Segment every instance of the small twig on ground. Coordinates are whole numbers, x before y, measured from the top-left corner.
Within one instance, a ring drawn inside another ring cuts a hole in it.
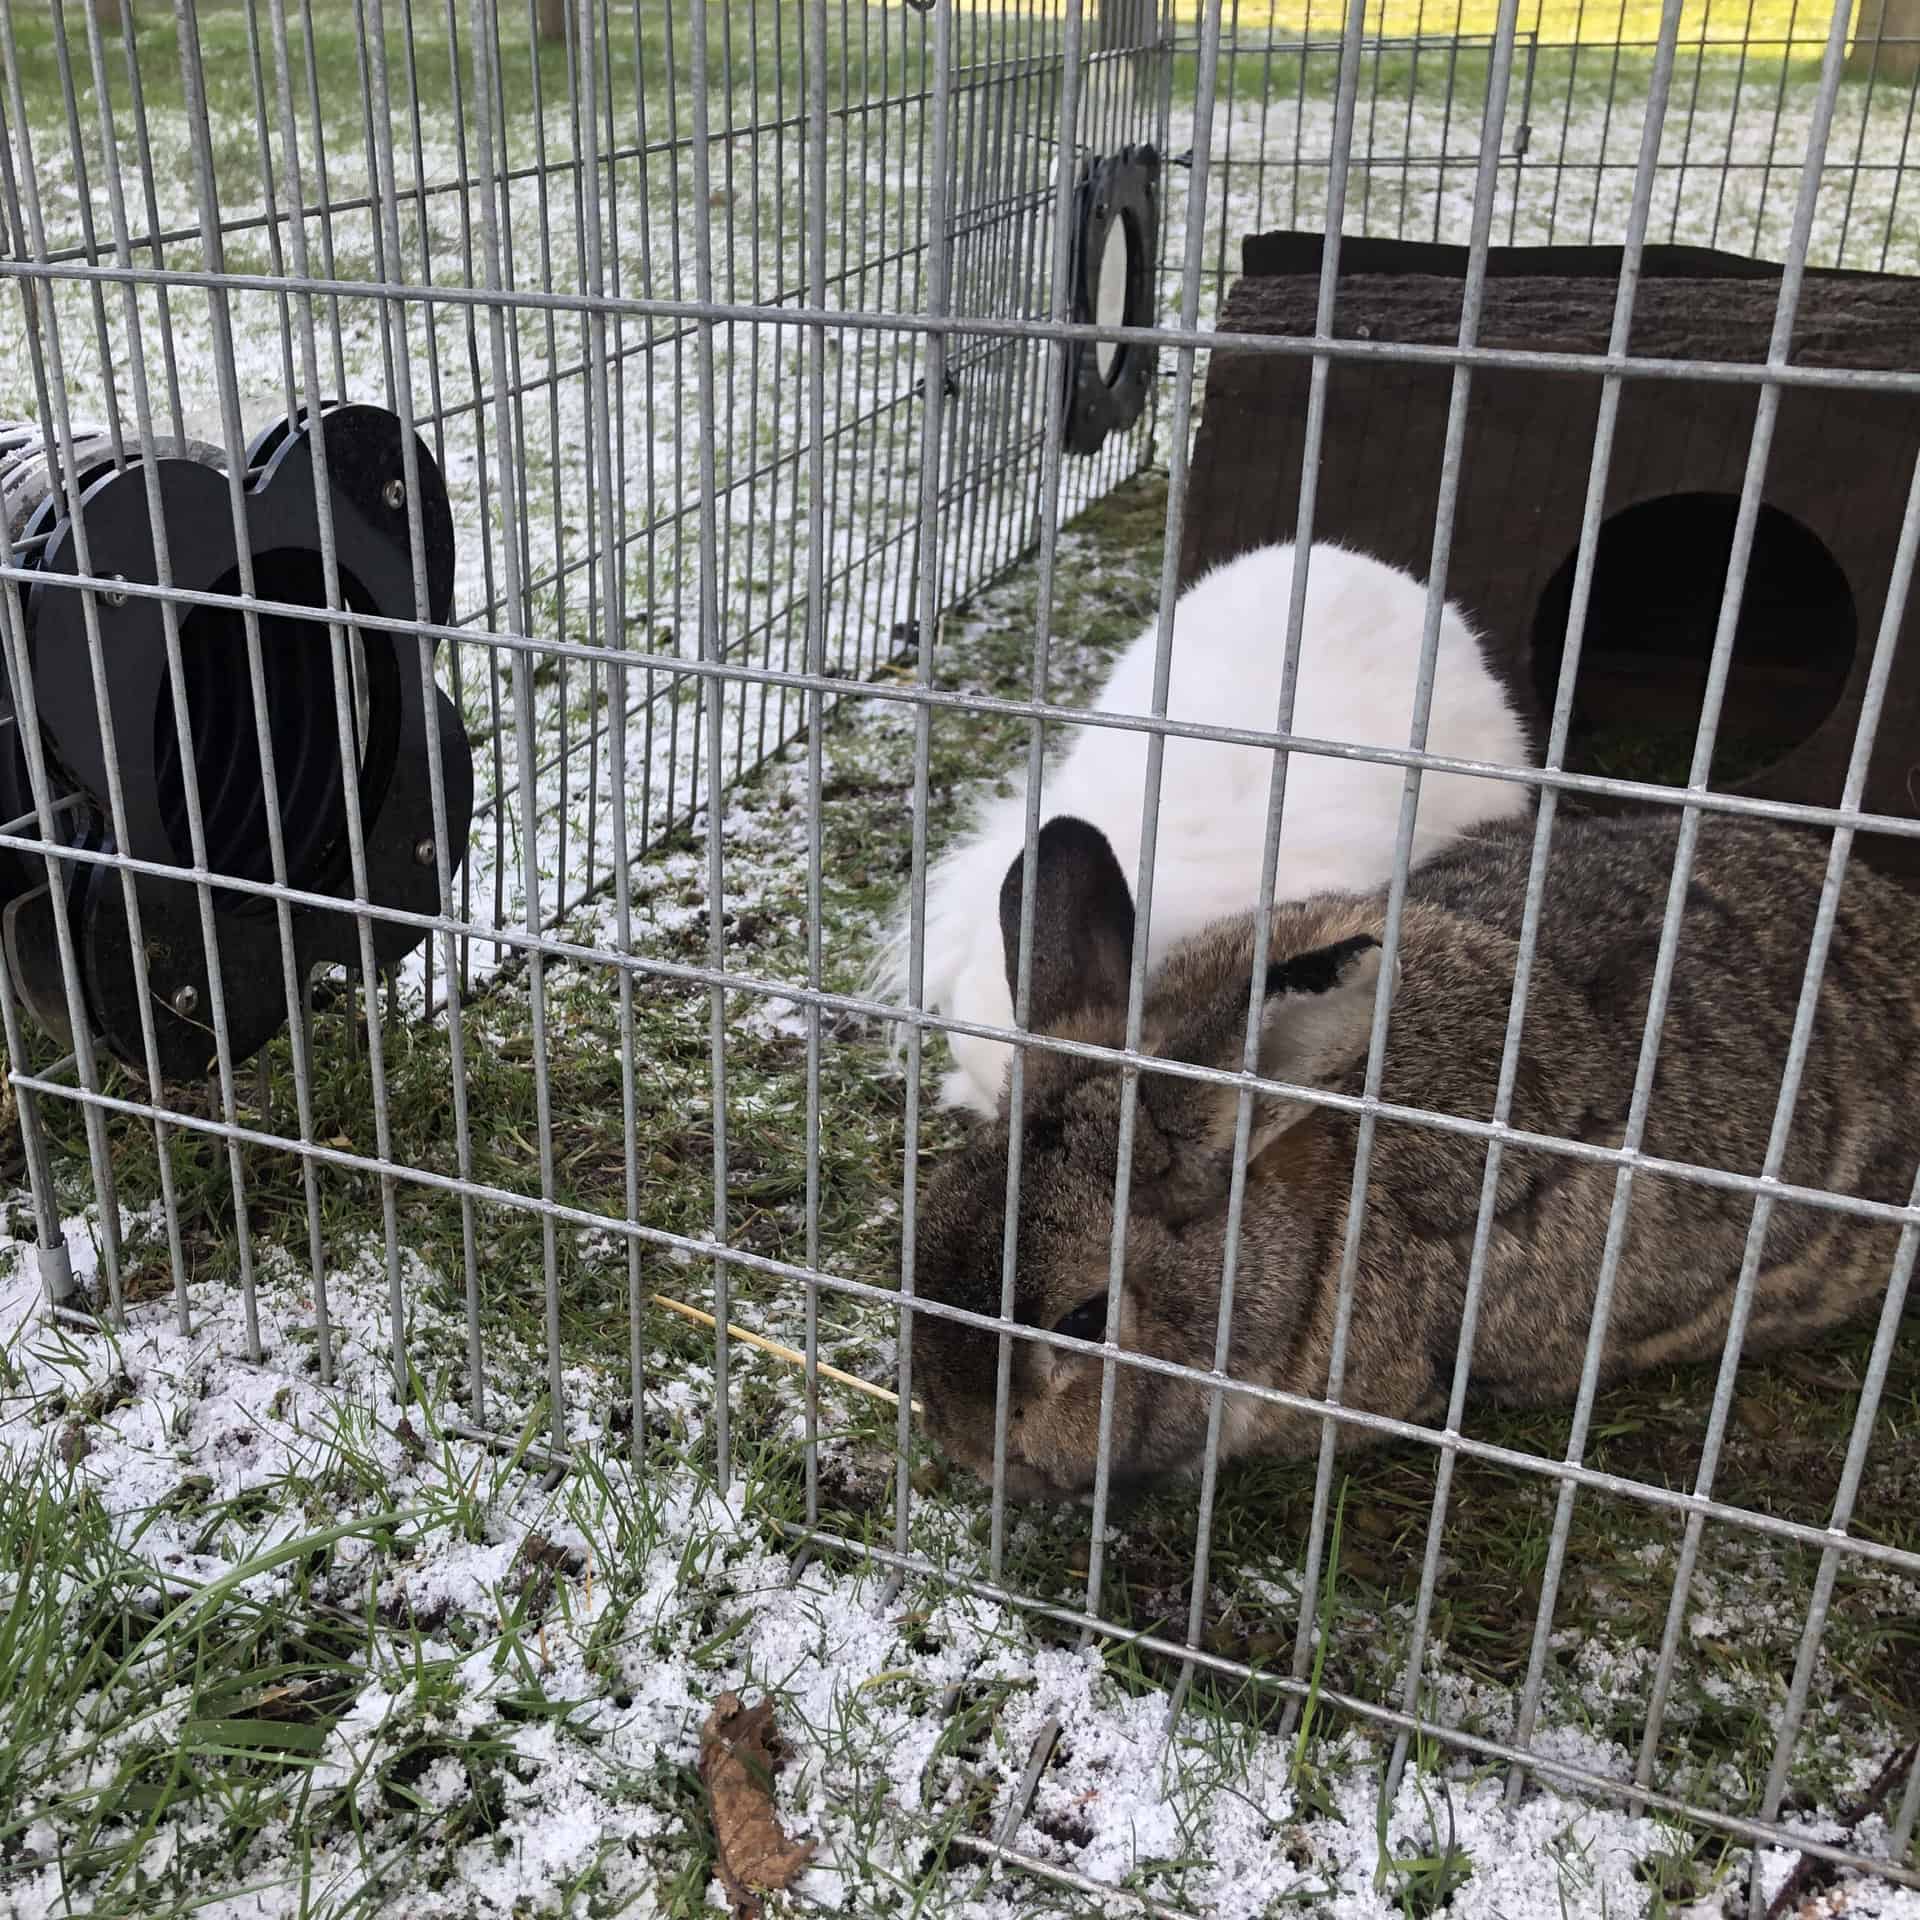
[[[801,1352],[729,1323],[727,1330],[730,1337],[763,1351],[791,1365],[804,1369],[808,1366],[807,1357]],[[898,1405],[898,1395],[889,1389],[816,1361],[813,1368],[817,1374],[892,1405]],[[655,1292],[650,1296],[652,1303],[696,1323],[711,1328],[718,1324],[713,1316],[690,1305]],[[916,1414],[921,1410],[919,1401],[909,1403]]]
[[[1920,1764],[1920,1742],[1912,1742],[1896,1750],[1853,1806],[1839,1817],[1843,1838],[1850,1839],[1860,1824],[1886,1801],[1895,1783],[1912,1767]],[[1810,1888],[1813,1876],[1823,1863],[1803,1853],[1769,1906],[1766,1920],[1782,1920]]]

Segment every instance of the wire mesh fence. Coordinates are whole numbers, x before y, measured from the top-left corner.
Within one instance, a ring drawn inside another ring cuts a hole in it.
[[[270,1355],[257,1297],[289,1263],[311,1305],[311,1369],[323,1386],[345,1367],[342,1246],[375,1247],[395,1392],[440,1428],[555,1469],[613,1452],[644,1462],[693,1393],[721,1487],[787,1474],[778,1522],[799,1554],[854,1557],[1090,1636],[1170,1687],[1167,1742],[1200,1693],[1304,1739],[1330,1713],[1379,1735],[1389,1798],[1435,1747],[1500,1772],[1510,1808],[1530,1781],[1755,1846],[1741,1890],[1758,1911],[1767,1847],[1920,1887],[1920,1767],[1889,1775],[1871,1821],[1816,1830],[1794,1817],[1835,1604],[1858,1586],[1881,1619],[1911,1614],[1920,1542],[1883,1499],[1920,1217],[1910,1128],[1879,1142],[1871,1179],[1825,1182],[1794,1157],[1825,981],[1851,966],[1861,834],[1910,843],[1920,825],[1866,801],[1902,637],[1920,519],[1920,467],[1877,477],[1890,507],[1870,658],[1832,790],[1816,800],[1729,790],[1711,777],[1786,397],[1920,395],[1910,342],[1884,366],[1810,353],[1801,309],[1809,269],[1912,274],[1909,146],[1917,91],[1893,6],[1378,17],[1078,1],[115,8],[0,0],[0,268],[18,319],[0,359],[9,872],[1,1008],[47,1310],[61,1328],[119,1330],[158,1296],[184,1335],[213,1276],[243,1302],[245,1349]],[[1305,763],[1385,769],[1397,784],[1380,897],[1382,976],[1419,926],[1422,789],[1467,776],[1538,804],[1517,834],[1512,985],[1489,1059],[1489,1106],[1453,1112],[1397,1101],[1388,1082],[1393,992],[1372,995],[1351,1090],[1271,1071],[1258,994],[1231,1057],[1169,1061],[1155,1032],[1148,938],[1124,948],[1114,1020],[1027,1032],[1050,926],[1040,857],[1045,752],[1087,732],[1136,745],[1131,910],[1153,925],[1158,827],[1188,750],[1237,746],[1273,771],[1243,904],[1263,929],[1291,896],[1278,868],[1289,785]],[[1570,759],[1584,624],[1617,463],[1640,459],[1622,397],[1653,384],[1716,383],[1752,398],[1682,772],[1667,781]],[[1556,677],[1532,754],[1488,759],[1431,741],[1464,448],[1479,400],[1508,372],[1554,372],[1599,396],[1592,434],[1554,457],[1587,477]],[[1295,731],[1330,382],[1394,364],[1444,369],[1450,383],[1398,738]],[[1196,427],[1210,354],[1311,363],[1293,569],[1283,599],[1258,609],[1283,662],[1277,706],[1169,714]],[[1732,820],[1818,830],[1760,1135],[1765,1151],[1737,1165],[1647,1131],[1676,1007],[1690,1047],[1693,976],[1677,972],[1696,858]],[[1661,802],[1677,820],[1611,1125],[1579,1137],[1527,1122],[1537,1029],[1525,1025],[1558,835],[1588,802]],[[1783,1208],[1849,1273],[1855,1234],[1878,1256],[1859,1360],[1811,1512],[1725,1475],[1750,1317],[1767,1323],[1764,1256]],[[1373,1407],[1347,1380],[1375,1157],[1404,1132],[1469,1151],[1485,1169],[1476,1213],[1455,1224],[1461,1342],[1426,1421]],[[1472,1328],[1501,1257],[1502,1165],[1544,1155],[1604,1198],[1564,1426],[1474,1431]],[[1674,1460],[1606,1457],[1609,1309],[1651,1188],[1738,1220],[1696,1435]],[[1242,1374],[1231,1360],[1245,1219],[1274,1083],[1353,1127],[1327,1255],[1329,1347],[1308,1389]],[[1670,1706],[1697,1659],[1695,1571],[1726,1541],[1779,1553],[1792,1669],[1772,1700],[1757,1777],[1682,1768]],[[1203,1340],[1161,1352],[1123,1331],[1161,1082],[1213,1092],[1225,1276]],[[1054,1327],[1020,1316],[1020,1181],[1044,1166],[1050,1062],[1097,1059],[1118,1074],[1092,1320]],[[1629,1763],[1612,1772],[1558,1743],[1557,1672],[1594,1508],[1670,1543],[1627,1707]],[[1474,1596],[1448,1590],[1455,1476],[1485,1467],[1540,1493],[1534,1575],[1497,1729],[1440,1710]],[[1322,1673],[1340,1525],[1336,1446],[1371,1436],[1419,1464],[1391,1665],[1334,1685]],[[968,779],[1021,769],[1023,850],[979,901],[1014,1025],[929,1008],[928,879]],[[972,1306],[927,1292],[927,1170],[964,1149],[933,1095],[944,1051],[1019,1037],[979,1230],[992,1296]],[[1291,1581],[1267,1646],[1221,1649],[1213,1631],[1222,1525],[1245,1526],[1224,1460],[1249,1422],[1304,1418]],[[1203,1404],[1174,1602],[1139,1605],[1126,1553],[1111,1545],[1130,1443],[1117,1408],[1148,1378]],[[1634,354],[1649,246],[1715,248],[1780,264],[1764,357]],[[916,1335],[993,1334],[989,1487],[958,1547],[948,1501],[917,1474]],[[1019,1403],[1051,1369],[1094,1396],[1089,1546],[1044,1578],[1021,1537]],[[1501,247],[1620,248],[1605,351],[1484,344],[1489,259]],[[1360,235],[1466,248],[1451,339],[1412,346],[1341,325],[1343,239]],[[1090,714],[1081,510],[1166,482],[1129,527],[1139,698]],[[1323,235],[1311,334],[1214,329],[1247,235]],[[1106,1895],[1106,1878],[1017,1845],[1058,1728],[1034,1739],[1017,1790],[991,1827],[947,1835],[1031,1883]],[[833,1382],[888,1372],[865,1430],[885,1487],[850,1521],[824,1463]],[[580,1353],[626,1371],[617,1433],[578,1418]],[[881,910],[906,889],[900,1003],[863,970]],[[1073,446],[1074,396],[1138,383],[1138,410]],[[491,1351],[524,1334],[543,1373],[532,1396],[503,1387]],[[797,1378],[748,1372],[754,1340],[802,1360]],[[852,730],[888,741],[883,778],[843,748]],[[414,1320],[430,1294],[458,1332],[436,1347]],[[86,1212],[99,1253],[76,1271],[67,1216]],[[905,1100],[877,1062],[899,1022]]]

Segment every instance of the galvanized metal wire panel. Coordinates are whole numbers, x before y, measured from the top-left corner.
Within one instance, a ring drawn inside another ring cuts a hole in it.
[[[1920,470],[1888,474],[1877,630],[1860,633],[1853,747],[1819,801],[1727,790],[1711,777],[1783,405],[1910,403],[1920,378],[1911,350],[1882,365],[1794,355],[1809,271],[1920,272],[1908,149],[1918,93],[1894,16],[1855,36],[1850,11],[647,1],[179,0],[172,16],[0,0],[1,555],[11,890],[1,1008],[49,1311],[94,1334],[125,1323],[121,1187],[150,1181],[179,1325],[189,1325],[201,1201],[218,1188],[252,1358],[262,1261],[302,1262],[315,1307],[314,1370],[335,1368],[328,1285],[340,1208],[358,1204],[377,1233],[394,1371],[450,1430],[570,1463],[575,1234],[615,1249],[587,1318],[616,1325],[644,1459],[657,1367],[655,1294],[676,1274],[711,1312],[710,1472],[724,1491],[772,1419],[739,1379],[738,1329],[803,1350],[779,1418],[798,1425],[804,1492],[781,1522],[810,1551],[926,1577],[1172,1663],[1168,1740],[1197,1682],[1243,1682],[1289,1732],[1305,1701],[1391,1739],[1389,1794],[1416,1744],[1914,1885],[1919,1772],[1869,1846],[1806,1833],[1785,1812],[1837,1581],[1911,1595],[1920,1549],[1855,1529],[1920,1244],[1920,1192],[1830,1191],[1792,1178],[1789,1151],[1859,834],[1920,835],[1864,802],[1920,545]],[[1261,981],[1290,769],[1306,760],[1404,774],[1380,929],[1390,980],[1406,929],[1422,783],[1475,774],[1536,793],[1513,984],[1488,1111],[1410,1109],[1391,1096],[1391,991],[1371,1013],[1360,1090],[1300,1096],[1355,1127],[1331,1260],[1326,1370],[1311,1394],[1233,1375],[1257,1112],[1262,994],[1252,989],[1237,1065],[1167,1061],[1151,1031],[1145,937],[1105,1039],[1029,1032],[1042,771],[1082,728],[1145,738],[1137,860],[1126,877],[1142,925],[1153,915],[1170,741],[1271,751],[1251,979]],[[1334,378],[1400,366],[1447,382],[1430,513],[1422,496],[1423,597],[1405,738],[1372,745],[1294,730],[1309,566],[1271,609],[1287,662],[1277,711],[1168,718],[1185,516],[1213,328],[1248,235],[1321,235],[1312,326],[1230,336],[1236,356],[1305,363],[1292,535],[1314,538]],[[1665,782],[1568,764],[1614,464],[1637,455],[1630,395],[1716,387],[1745,414],[1684,777]],[[1581,383],[1597,412],[1552,458],[1585,485],[1534,764],[1429,750],[1468,431],[1507,372]],[[1731,818],[1791,824],[1829,847],[1759,1166],[1648,1146],[1677,960],[1701,837]],[[1531,1131],[1513,1118],[1558,818],[1584,801],[1657,802],[1678,815],[1630,1088],[1604,1141]],[[1819,1523],[1728,1494],[1722,1477],[1743,1343],[1775,1214],[1885,1232],[1895,1250]],[[1593,1458],[1617,1282],[1637,1188],[1668,1182],[1747,1221],[1719,1366],[1683,1471],[1615,1472]],[[1542,1453],[1471,1430],[1475,1318],[1483,1311],[1503,1164],[1535,1153],[1612,1183],[1564,1446]],[[1427,1425],[1357,1406],[1348,1374],[1371,1182],[1383,1129],[1457,1145],[1484,1164],[1477,1217],[1462,1231],[1462,1335]],[[1665,1771],[1690,1595],[1712,1535],[1799,1554],[1794,1664],[1777,1700],[1765,1779],[1674,1791]],[[1097,1349],[1016,1319],[1025,1089],[1044,1056],[1101,1059],[1121,1077]],[[1122,1342],[1130,1236],[1140,1231],[1141,1081],[1213,1088],[1227,1112],[1224,1260],[1203,1364]],[[1556,1623],[1579,1576],[1582,1501],[1621,1502],[1650,1532],[1678,1530],[1669,1597],[1644,1649],[1631,1767],[1611,1778],[1554,1751]],[[1006,914],[1011,1029],[926,1010],[929,866],[956,823],[934,746],[997,726],[1024,741],[1024,854],[984,912]],[[1512,1715],[1496,1732],[1434,1712],[1445,1539],[1463,1463],[1538,1481],[1547,1504]],[[1404,1640],[1372,1692],[1321,1688],[1316,1601],[1334,1542],[1342,1438],[1388,1437],[1431,1466]],[[946,1035],[1015,1038],[997,1314],[927,1297],[916,1266]],[[1207,1644],[1223,1461],[1237,1421],[1290,1411],[1318,1422],[1293,1613],[1261,1665]],[[1075,516],[1144,471],[1165,472],[1149,697],[1141,710],[1088,712],[1055,627]],[[1099,1370],[1098,1448],[1077,1594],[1025,1589],[1010,1547],[1016,1347]],[[1115,1601],[1116,1407],[1132,1375],[1184,1381],[1207,1396],[1178,1610],[1145,1628]],[[990,1503],[964,1554],[919,1525],[915,1329],[970,1325],[997,1336]],[[843,1310],[882,1330],[894,1401],[885,1510],[860,1538],[824,1518],[822,1322]],[[836,1058],[905,1035],[896,1209],[884,1259],[834,1257]],[[1683,243],[1771,261],[1764,351],[1635,351],[1643,256]],[[1535,244],[1618,248],[1605,348],[1484,341],[1494,250]],[[1342,244],[1361,235],[1449,243],[1448,336],[1414,343],[1339,326]],[[907,737],[906,776],[861,804],[904,818],[901,870],[863,875],[827,828],[830,730],[863,721]],[[804,936],[776,966],[757,956],[741,796],[791,773]],[[501,1221],[534,1225],[545,1400],[498,1408],[487,1391]],[[464,1347],[429,1378],[409,1333],[410,1208],[446,1200]],[[991,677],[954,668],[983,589],[1027,564],[1031,585]],[[661,1093],[650,1005],[703,1008],[698,1102]],[[908,897],[902,1005],[861,989],[877,889]],[[741,1071],[741,1016],[781,1004],[794,1085]],[[1095,1884],[1011,1844],[1052,1746],[979,1856],[1086,1892]],[[69,1270],[61,1222],[84,1183],[103,1234],[97,1287]],[[446,1050],[426,1115],[396,1089],[425,1040]],[[154,703],[130,720],[114,691],[138,646]],[[1115,411],[1090,452],[1073,440],[1069,394]],[[617,1152],[583,1140],[582,1104],[618,1105]],[[323,962],[362,1011],[317,1020]],[[271,1077],[240,1008],[287,1033]],[[352,403],[385,410],[394,430],[368,454]],[[300,543],[259,501],[296,484]],[[526,1010],[501,1091],[503,1004]],[[768,1233],[779,1204],[798,1212],[798,1244]],[[207,1086],[164,1069],[196,1045]]]

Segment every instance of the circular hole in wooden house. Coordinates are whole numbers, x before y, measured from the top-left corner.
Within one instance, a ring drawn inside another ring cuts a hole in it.
[[[1622,509],[1601,527],[1565,762],[1574,771],[1684,786],[1692,760],[1739,503],[1733,495],[1698,493],[1666,496]],[[1756,526],[1710,775],[1713,787],[1729,788],[1771,766],[1808,738],[1830,714],[1845,688],[1857,640],[1856,611],[1846,576],[1819,538],[1786,512],[1762,504]],[[1533,675],[1542,713],[1550,714],[1556,696],[1577,556],[1569,553],[1542,593],[1533,627]]]

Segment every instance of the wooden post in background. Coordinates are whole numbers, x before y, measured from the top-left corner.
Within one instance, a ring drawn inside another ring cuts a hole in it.
[[[1860,0],[1853,42],[1847,61],[1847,72],[1857,76],[1871,75],[1882,81],[1909,81],[1920,69],[1920,0]]]
[[[124,18],[121,0],[91,0],[92,9],[103,34],[120,34],[124,27]]]
[[[539,0],[538,13],[539,34],[543,41],[564,41],[568,31],[566,0]]]

